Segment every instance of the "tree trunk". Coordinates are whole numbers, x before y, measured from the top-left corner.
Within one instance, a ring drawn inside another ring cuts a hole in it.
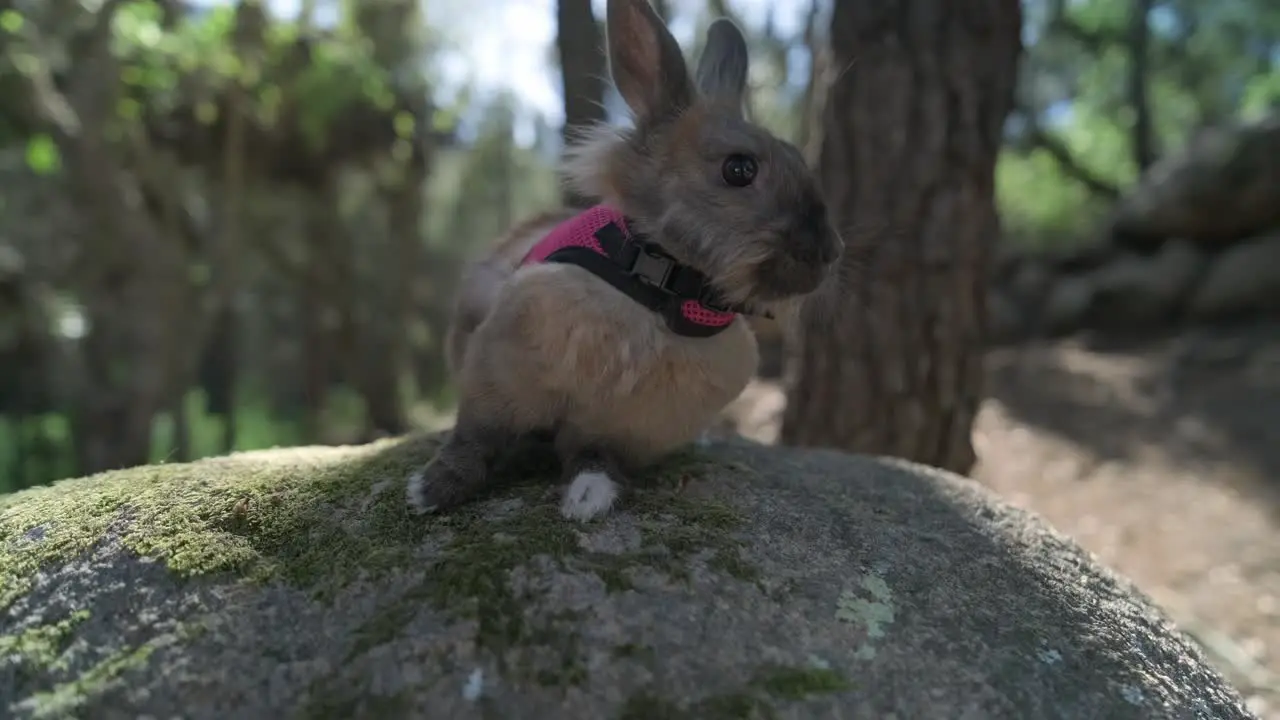
[[[351,255],[343,253],[341,219],[332,200],[337,197],[331,191],[330,180],[325,180],[321,194],[309,197],[306,230],[308,240],[307,263],[302,282],[303,361],[305,365],[303,436],[308,443],[320,442],[324,433],[324,418],[337,367],[354,367],[342,354],[355,352],[354,343],[341,341],[341,333],[344,322],[341,317],[350,297],[347,279],[353,271]]]
[[[818,0],[810,0],[810,6],[807,14],[804,35],[804,41],[810,55],[810,61],[808,77],[800,103],[801,118],[797,140],[797,144],[806,158],[811,160],[817,156],[821,136],[822,104],[824,100],[824,85],[819,85],[827,76],[829,69],[829,48],[819,41],[821,30],[819,18],[820,6]]]
[[[381,298],[380,319],[376,326],[367,327],[369,351],[364,354],[365,367],[362,388],[366,404],[366,436],[370,438],[400,435],[410,429],[402,385],[410,355],[410,346],[406,328],[412,323],[414,273],[419,266],[423,248],[421,225],[426,195],[427,165],[424,148],[418,148],[411,159],[401,167],[394,184],[383,189],[388,212],[389,251],[383,262],[390,270],[382,293],[373,293],[373,299]]]
[[[1148,77],[1149,67],[1148,50],[1150,34],[1148,24],[1153,0],[1134,0],[1130,19],[1129,34],[1130,58],[1128,84],[1129,99],[1134,115],[1134,124],[1132,128],[1132,137],[1134,160],[1140,174],[1146,171],[1155,160],[1157,152],[1155,146],[1148,88]]]
[[[238,359],[236,343],[237,336],[236,329],[238,323],[233,305],[228,304],[221,308],[212,321],[199,364],[199,384],[205,393],[205,412],[220,418],[224,424],[224,435],[220,448],[223,453],[230,452],[235,446],[234,432],[236,408],[236,380]]]
[[[221,453],[225,454],[234,451],[238,443],[239,415],[238,401],[239,351],[240,346],[239,337],[240,315],[238,309],[233,304],[228,307],[226,319],[224,358],[225,366],[224,378],[226,399],[225,411],[221,415],[223,425],[220,446]]]
[[[173,462],[189,462],[192,458],[192,443],[191,430],[186,403],[186,395],[179,394],[174,396],[170,409],[170,414],[172,422],[172,454],[166,461]]]
[[[325,285],[320,275],[321,259],[313,252],[308,255],[308,270],[303,276],[299,313],[302,327],[300,356],[302,364],[302,410],[300,430],[303,441],[308,444],[319,442],[322,428],[322,417],[327,403],[331,384],[333,345],[331,341],[333,334],[326,319],[330,310],[325,298]]]
[[[836,0],[831,21],[832,65],[847,70],[832,77],[825,106],[819,170],[835,223],[847,242],[840,287],[811,301],[803,311],[789,375],[789,400],[780,437],[786,444],[833,447],[862,453],[890,455],[967,474],[975,459],[970,433],[981,396],[987,263],[1000,227],[994,203],[994,168],[1004,120],[1012,105],[1020,43],[1021,13],[1018,0],[906,0],[890,5],[869,0]]]
[[[604,96],[606,69],[602,33],[593,13],[591,0],[558,0],[558,27],[557,44],[562,74],[565,121],[563,132],[566,145],[571,143],[577,129],[605,120]],[[591,199],[578,197],[566,188],[563,201],[570,206],[582,206],[590,203]]]

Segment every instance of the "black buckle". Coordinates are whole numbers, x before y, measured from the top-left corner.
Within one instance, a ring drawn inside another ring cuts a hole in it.
[[[639,277],[646,282],[663,289],[670,278],[675,266],[674,259],[652,251],[647,247],[639,246],[626,271]]]

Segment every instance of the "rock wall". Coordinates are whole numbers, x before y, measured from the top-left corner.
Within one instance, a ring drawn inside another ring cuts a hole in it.
[[[1033,336],[1058,335],[1082,329],[1144,330],[1172,324],[1205,322],[1240,316],[1280,312],[1280,114],[1258,120],[1205,129],[1182,150],[1159,159],[1113,208],[1103,245],[1068,257],[1006,257],[995,270],[989,305],[992,339],[997,342]]]
[[[1249,122],[1235,123],[1203,129],[1179,152],[1171,153],[1158,160],[1117,204],[1111,217],[1109,233],[1116,245],[1140,251],[1150,251],[1169,238],[1180,237],[1206,248],[1221,248],[1280,225],[1280,113]]]
[[[996,346],[1030,339],[1062,336],[1086,329],[1120,333],[1171,330],[1181,326],[1280,314],[1280,230],[1216,248],[1181,239],[1167,240],[1151,254],[1107,246],[1065,255],[1008,255],[995,262],[988,297],[989,341]],[[781,378],[786,357],[780,325],[770,320],[751,319],[761,346],[761,377]]]
[[[1149,255],[1130,250],[1095,250],[1068,257],[1029,256],[1005,258],[994,271],[988,302],[991,341],[1008,342],[1035,336],[1056,336],[1084,329],[1117,330],[1147,330],[1184,323],[1197,323],[1280,312],[1280,232],[1273,232],[1214,249],[1182,239],[1167,240]]]

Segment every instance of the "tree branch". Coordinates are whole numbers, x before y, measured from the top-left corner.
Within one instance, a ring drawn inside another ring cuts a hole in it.
[[[1067,146],[1062,141],[1040,127],[1034,120],[1030,120],[1026,141],[1030,146],[1044,150],[1056,161],[1063,172],[1096,194],[1111,200],[1119,199],[1121,193],[1118,187],[1082,165],[1076,160]],[[1031,113],[1026,113],[1029,118]]]

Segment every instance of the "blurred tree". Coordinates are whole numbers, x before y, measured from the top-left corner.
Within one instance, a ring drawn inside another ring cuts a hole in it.
[[[401,432],[407,428],[404,385],[414,274],[423,266],[421,223],[430,117],[418,4],[405,0],[350,4],[337,29],[315,32],[271,19],[256,0],[194,12],[175,2],[108,2],[94,11],[66,3],[30,6],[22,13],[0,6],[0,83],[11,100],[0,112],[5,144],[25,144],[29,173],[52,208],[35,212],[69,224],[64,231],[24,233],[22,252],[52,258],[33,282],[47,282],[84,329],[58,343],[74,359],[44,381],[62,391],[53,412],[70,418],[78,474],[226,449],[236,444],[234,413],[243,406],[239,366],[253,362],[257,391],[291,385],[310,348],[332,357],[321,382],[350,384],[372,434]],[[192,439],[186,399],[197,382],[209,390],[210,410],[228,420],[222,442]],[[323,207],[324,233],[289,232],[279,218],[306,215],[313,202]],[[261,357],[288,345],[297,350],[291,372],[267,378]],[[268,336],[267,347],[243,344],[243,336],[285,313],[293,331]],[[236,312],[262,297],[286,298],[287,311]],[[333,342],[308,348],[311,318]],[[341,201],[352,197],[363,200],[357,212]],[[309,292],[320,301],[313,307],[299,300]]]
[[[66,75],[57,77],[47,55],[37,50],[83,18],[78,6],[37,7],[43,28],[11,14],[4,49],[12,67],[24,67],[11,110],[19,124],[36,137],[48,138],[49,153],[60,159],[46,171],[60,171],[77,209],[92,232],[83,236],[73,277],[88,329],[79,349],[81,360],[73,413],[78,466],[83,473],[136,465],[150,460],[153,418],[169,406],[174,390],[186,385],[200,342],[197,297],[205,290],[188,281],[188,238],[172,238],[148,201],[159,197],[161,207],[176,205],[182,186],[167,159],[128,114],[122,112],[128,92],[123,65],[113,49],[113,30],[127,3],[108,0],[89,19],[88,30],[67,45],[70,55]],[[152,6],[157,22],[164,17]]]
[[[1025,35],[1031,43],[1020,73],[1017,105],[1009,126],[1008,145],[999,165],[999,194],[1004,222],[1020,242],[1043,246],[1092,237],[1113,203],[1162,152],[1178,150],[1203,129],[1240,119],[1257,118],[1280,100],[1280,6],[1269,0],[1240,0],[1229,3],[1185,0],[1037,0],[1025,3]]]
[[[574,141],[575,134],[585,127],[606,120],[604,100],[605,82],[607,70],[603,44],[603,35],[593,13],[591,0],[558,0],[557,7],[558,30],[557,41],[562,79],[565,120],[563,134],[566,145]],[[591,199],[578,197],[566,188],[564,192],[564,202],[570,206],[583,206],[591,203]]]
[[[891,7],[872,0],[836,0],[829,28],[833,66],[844,70],[828,81],[819,169],[834,220],[847,242],[838,292],[822,294],[805,308],[781,436],[787,444],[828,446],[903,458],[965,473],[975,460],[969,432],[982,394],[982,353],[988,254],[999,231],[992,178],[1004,120],[1012,104],[1020,48],[1021,11],[1018,0],[907,0]]]
[[[371,41],[375,66],[384,69],[405,98],[405,105],[393,118],[395,134],[388,151],[376,159],[373,170],[377,185],[377,206],[382,210],[383,243],[366,243],[363,250],[371,256],[360,288],[347,308],[348,346],[352,352],[350,376],[365,402],[367,437],[400,435],[408,429],[405,386],[410,356],[406,329],[414,312],[412,285],[424,269],[422,224],[429,143],[416,126],[429,120],[428,87],[420,68],[426,52],[420,3],[415,0],[383,0],[353,3],[353,15],[360,34]]]
[[[1139,172],[1145,171],[1156,159],[1148,87],[1149,61],[1150,15],[1154,0],[1132,0],[1127,41],[1129,46],[1128,101],[1133,110],[1132,142],[1134,162]]]

